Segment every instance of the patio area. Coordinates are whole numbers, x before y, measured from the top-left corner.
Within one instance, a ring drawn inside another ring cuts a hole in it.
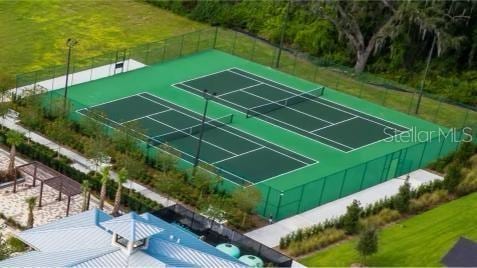
[[[61,202],[57,200],[59,195],[58,191],[45,184],[43,188],[42,201],[42,206],[38,208],[38,199],[40,195],[40,183],[37,182],[35,187],[33,187],[33,177],[24,174],[25,181],[17,184],[17,192],[13,194],[13,186],[0,189],[0,212],[7,217],[12,217],[12,219],[24,226],[27,225],[28,205],[25,200],[30,197],[37,197],[37,201],[34,210],[34,226],[38,226],[61,218],[66,217],[67,204],[68,200],[67,196],[63,195]],[[71,197],[69,215],[73,215],[81,212],[84,197],[80,194]],[[6,170],[9,162],[8,156],[4,154],[0,154],[0,170]],[[99,200],[91,196],[89,209],[99,206]],[[107,202],[105,205],[105,212],[110,213],[112,208]],[[24,161],[16,161],[16,167],[25,163]]]

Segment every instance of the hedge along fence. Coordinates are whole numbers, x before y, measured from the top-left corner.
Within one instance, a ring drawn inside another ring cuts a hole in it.
[[[31,142],[20,144],[17,148],[17,152],[28,157],[29,158],[40,162],[54,169],[79,182],[86,180],[88,180],[91,186],[92,191],[99,193],[101,186],[100,175],[86,174],[70,166],[70,162],[66,159],[62,158],[57,158],[57,153],[46,147],[37,143]],[[125,207],[135,211],[139,213],[143,213],[149,211],[154,211],[161,208],[162,206],[153,200],[150,199],[133,190],[124,189],[122,193],[121,204]],[[117,187],[117,183],[111,181],[108,183],[107,194],[107,198],[111,200],[114,199]],[[3,144],[8,146],[6,143],[6,135],[7,129],[3,130],[0,130],[0,139]]]

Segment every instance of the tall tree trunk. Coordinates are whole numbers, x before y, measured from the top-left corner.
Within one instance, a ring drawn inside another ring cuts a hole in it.
[[[8,173],[11,179],[13,179],[13,192],[16,193],[17,183],[17,181],[15,169],[16,148],[16,147],[13,143],[11,146],[10,157],[10,159],[8,169]]]
[[[112,214],[113,216],[117,216],[119,214],[119,210],[121,201],[122,187],[121,183],[119,183],[118,186],[115,197],[113,209]]]
[[[88,202],[89,202],[88,198],[89,194],[89,191],[85,191],[87,192],[84,192],[83,196],[82,211],[83,212],[87,210],[88,206]]]
[[[363,72],[367,64],[371,51],[367,48],[368,49],[361,50],[356,52],[356,62],[354,68],[355,72],[358,73],[358,74]]]
[[[106,183],[103,183],[101,187],[100,196],[99,209],[102,210],[103,210],[104,206],[104,204],[106,197]]]
[[[33,228],[34,221],[33,208],[34,207],[29,207],[29,211],[27,221],[27,228],[29,229]]]

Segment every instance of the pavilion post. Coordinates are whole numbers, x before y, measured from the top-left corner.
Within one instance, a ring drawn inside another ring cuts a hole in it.
[[[62,199],[62,191],[61,193],[62,185],[62,180],[60,180],[60,186],[58,200],[59,201],[63,200]]]
[[[68,195],[67,203],[66,216],[69,216],[70,204],[71,198],[72,197]]]
[[[36,185],[37,168],[37,167],[38,166],[34,165],[33,181],[33,187],[37,186]]]
[[[40,181],[40,191],[39,202],[38,207],[41,207],[42,205],[42,199],[43,187],[43,183],[44,185],[43,181]]]
[[[87,201],[86,210],[89,210],[90,202],[91,193],[89,190],[87,196]]]

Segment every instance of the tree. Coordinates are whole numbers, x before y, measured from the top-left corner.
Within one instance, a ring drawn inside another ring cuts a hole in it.
[[[17,182],[15,165],[16,151],[16,147],[20,145],[23,141],[23,135],[17,131],[11,130],[7,132],[6,137],[6,141],[8,145],[9,143],[11,147],[10,152],[10,159],[8,167],[8,174],[11,179],[13,179],[13,192],[16,193],[16,190]]]
[[[461,165],[458,163],[454,161],[448,167],[446,175],[445,175],[443,183],[444,183],[444,187],[450,192],[454,192],[456,188],[459,184],[462,179],[461,169]]]
[[[401,22],[402,11],[399,7],[404,5],[402,2],[382,0],[373,2],[347,1],[316,1],[317,5],[313,8],[317,14],[332,23],[341,34],[345,36],[355,53],[356,59],[354,68],[357,73],[361,73],[365,68],[369,58],[373,52],[378,50],[388,37],[393,37],[397,35],[399,28],[398,26]]]
[[[122,168],[118,173],[118,178],[117,182],[118,184],[116,193],[114,203],[112,214],[114,216],[118,216],[119,214],[119,210],[121,202],[122,188],[122,184],[126,182],[127,180],[128,173],[126,169],[124,168]]]
[[[30,198],[26,198],[25,200],[28,206],[28,213],[27,224],[27,228],[33,228],[34,220],[34,216],[33,211],[36,204],[36,202],[37,198],[35,197],[28,197]]]
[[[88,180],[83,180],[81,186],[83,198],[82,209],[83,212],[88,210],[89,209],[89,205],[91,190],[91,186]]]
[[[175,168],[179,160],[181,155],[179,151],[172,147],[167,144],[161,144],[159,148],[162,149],[157,151],[156,162],[156,167],[162,171],[163,173],[167,173]]]
[[[353,201],[347,208],[347,212],[346,213],[343,217],[343,226],[347,234],[354,234],[358,233],[360,227],[359,222],[360,216],[362,212],[362,209],[359,202],[360,201],[354,200]]]
[[[363,264],[366,265],[367,260],[366,258],[374,254],[378,251],[378,236],[376,228],[372,227],[368,227],[361,232],[358,243],[356,247],[356,249],[362,257],[363,259]]]
[[[412,26],[417,26],[423,39],[431,34],[431,40],[436,36],[437,48],[437,54],[441,55],[446,49],[458,47],[464,39],[460,36],[452,36],[450,27],[457,20],[467,19],[468,5],[456,4],[457,1],[396,1],[382,0],[380,1],[316,1],[313,10],[321,17],[332,23],[336,28],[348,41],[356,55],[355,72],[360,73],[364,70],[371,55],[381,49],[388,42],[392,42],[401,32],[408,32]]]
[[[394,205],[397,210],[402,213],[404,213],[408,211],[411,197],[411,189],[410,184],[406,179],[406,182],[399,188],[399,192],[396,196],[394,200]]]
[[[240,187],[232,192],[232,200],[235,205],[239,210],[242,215],[241,228],[245,225],[247,218],[248,214],[251,214],[261,200],[261,196],[260,192],[256,187],[252,186],[246,187]]]
[[[100,196],[99,209],[102,210],[103,210],[104,206],[105,198],[106,200],[106,195],[107,185],[110,179],[110,174],[109,167],[104,167],[101,171],[101,185]]]

